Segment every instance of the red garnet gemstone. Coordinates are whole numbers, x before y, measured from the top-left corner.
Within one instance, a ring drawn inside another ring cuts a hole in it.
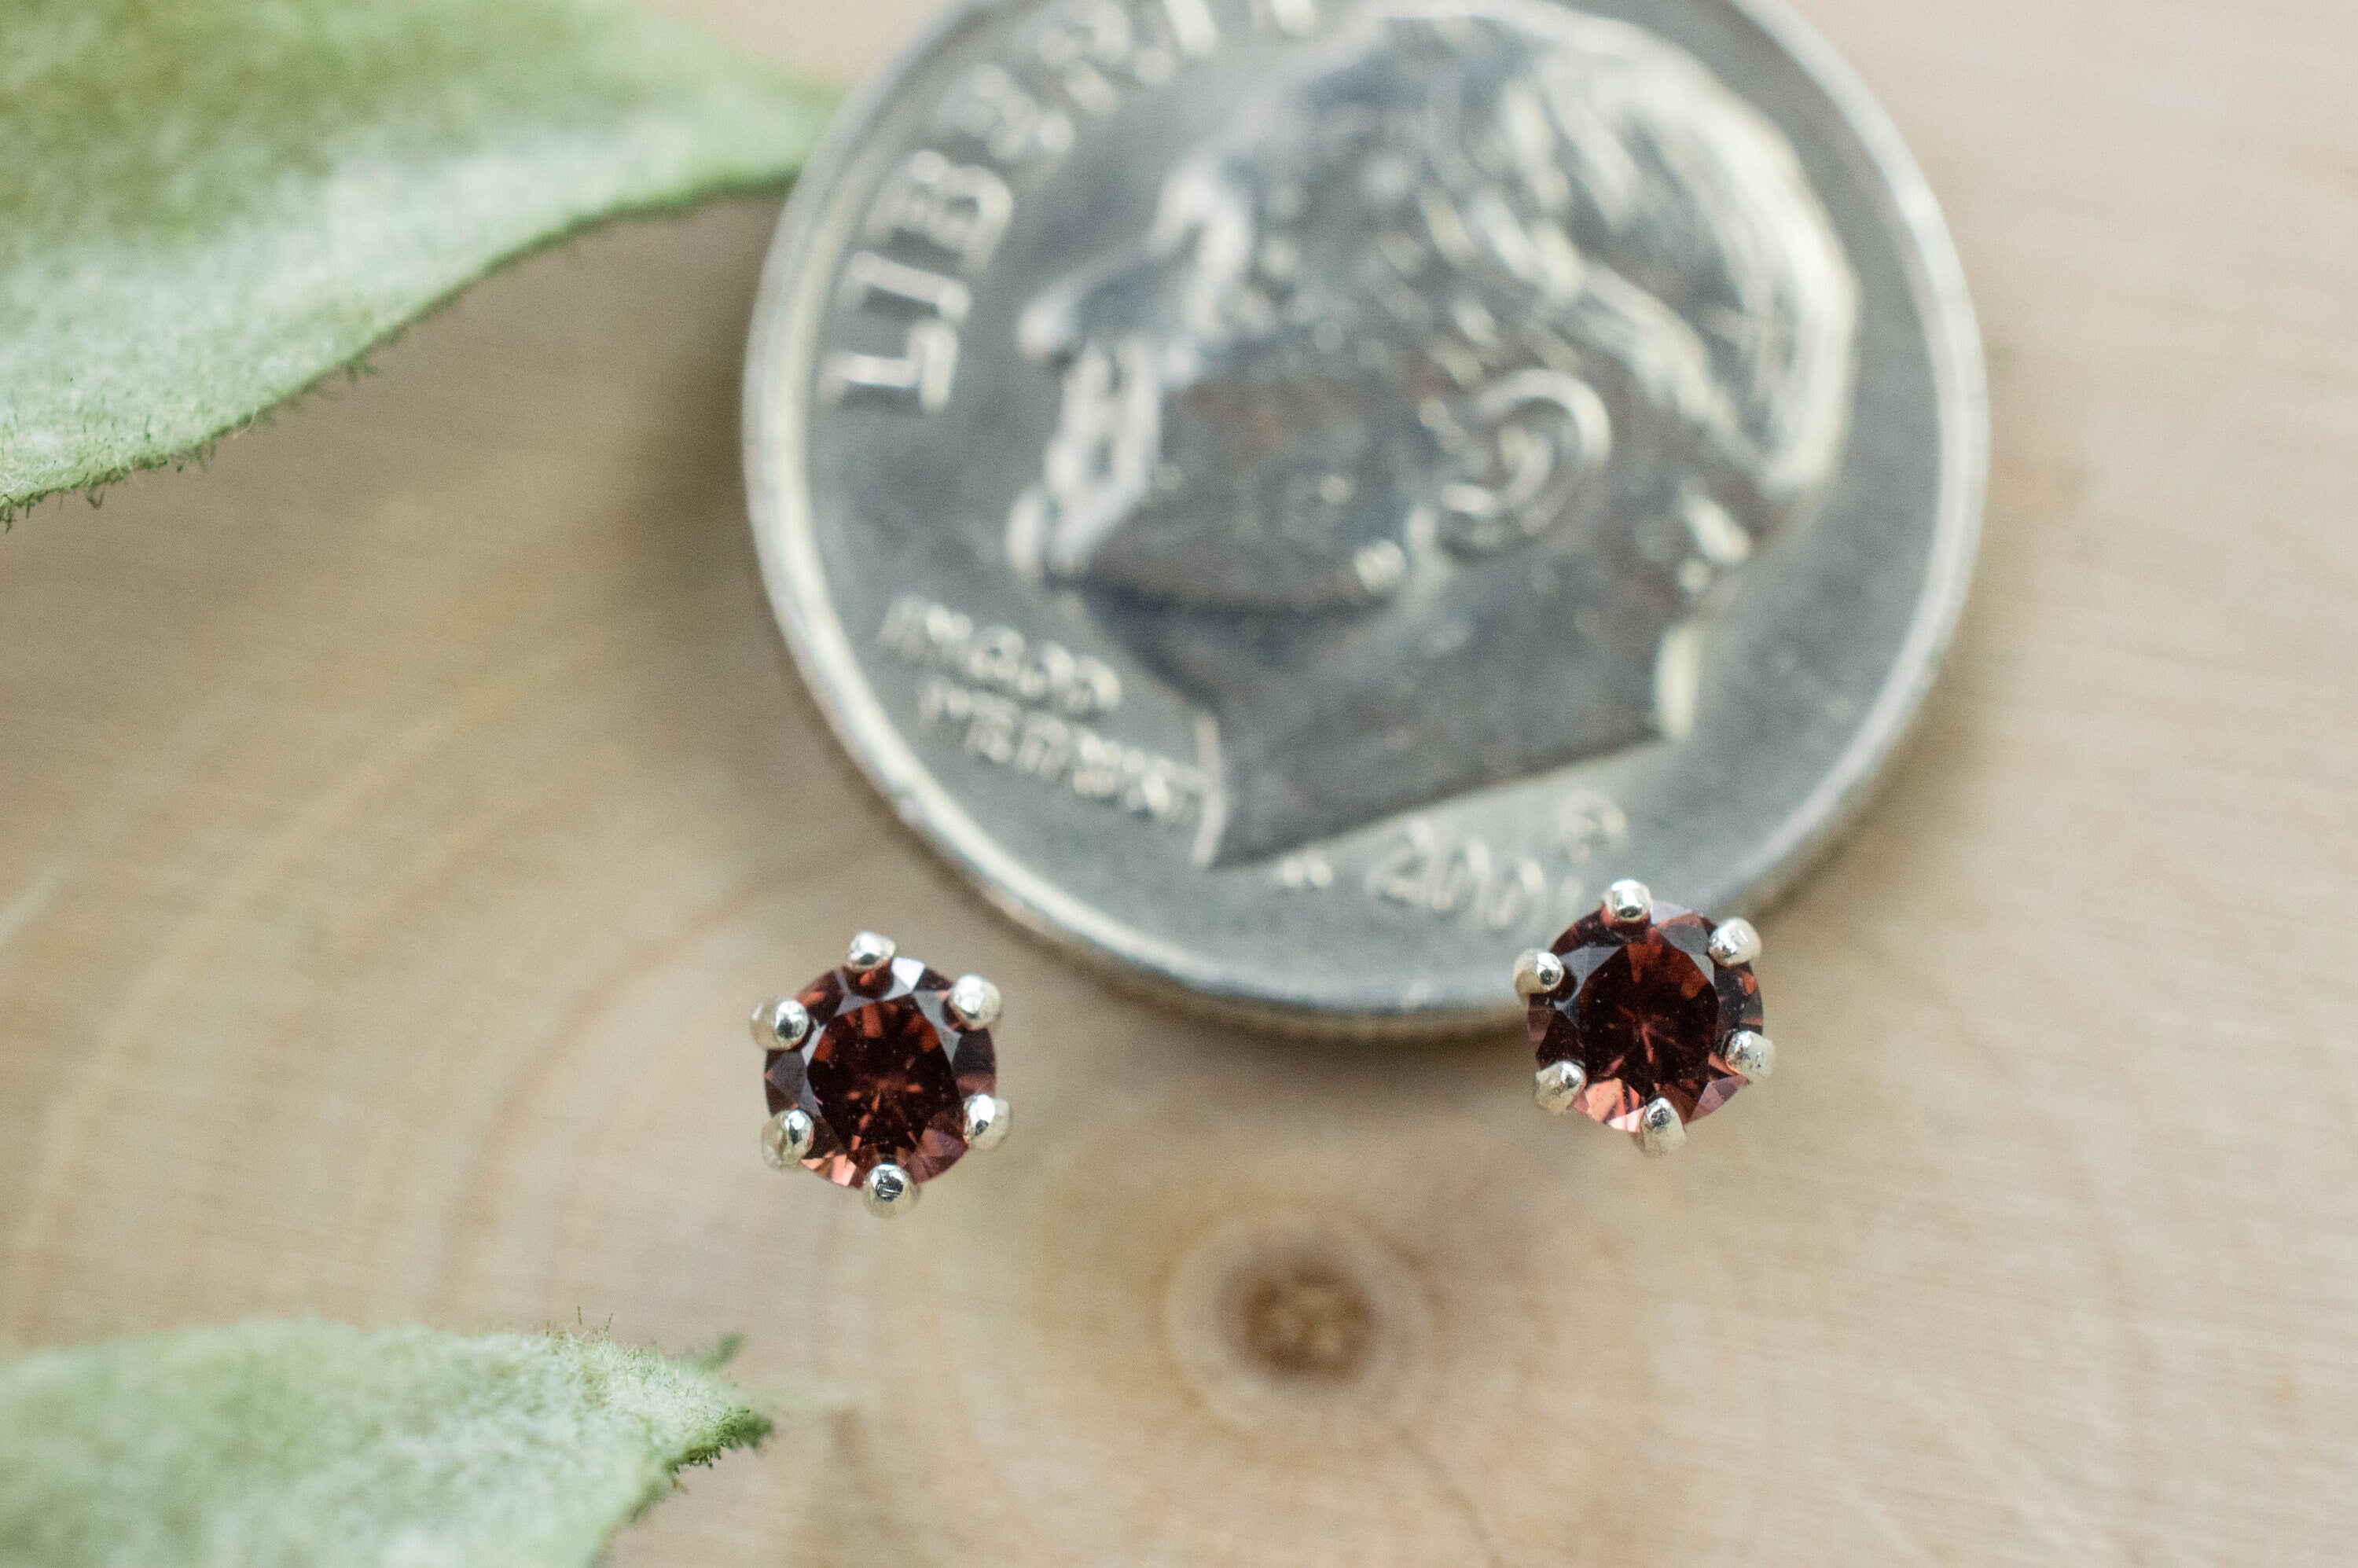
[[[899,957],[863,975],[840,967],[819,977],[795,997],[810,1014],[811,1027],[798,1049],[768,1052],[763,1076],[771,1116],[797,1105],[813,1119],[816,1136],[803,1164],[840,1185],[857,1185],[879,1163],[895,1163],[921,1183],[948,1169],[968,1152],[963,1112],[967,1098],[995,1091],[995,1053],[988,1030],[962,1028],[947,1006],[951,981],[914,958]]]
[[[1686,1121],[1718,1109],[1745,1081],[1724,1055],[1732,1033],[1759,1028],[1764,1019],[1757,980],[1749,965],[1720,965],[1709,954],[1714,925],[1693,912],[1657,900],[1646,923],[1617,925],[1597,912],[1576,922],[1552,946],[1566,972],[1554,991],[1531,999],[1528,1027],[1541,1067],[1569,1060],[1584,1069],[1586,1085],[1573,1102],[1585,1115],[1623,1130],[1637,1131],[1642,1108],[1656,1098],[1667,1098]]]

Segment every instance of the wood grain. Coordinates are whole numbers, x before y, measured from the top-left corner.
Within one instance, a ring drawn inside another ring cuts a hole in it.
[[[802,1411],[784,1440],[699,1479],[617,1551],[622,1564],[2342,1563],[2358,1530],[2358,1038],[2350,1015],[2358,781],[2358,13],[2342,0],[1812,0],[1804,8],[1885,97],[1949,206],[1992,342],[1997,461],[1985,567],[1957,661],[1920,742],[1857,838],[1765,926],[1783,1071],[1663,1164],[1531,1111],[1515,1048],[1318,1049],[1154,1013],[1029,946],[879,814],[801,697],[757,588],[736,470],[735,385],[751,284],[773,213],[757,203],[597,237],[499,278],[381,356],[378,371],[228,444],[211,467],[31,515],[0,545],[0,1339],[16,1348],[270,1311],[467,1326],[586,1321],[676,1347],[744,1330],[743,1373]],[[891,1227],[761,1166],[744,1008],[866,925],[1004,983],[1016,1138]],[[853,70],[915,23],[916,5],[673,0],[760,49]]]

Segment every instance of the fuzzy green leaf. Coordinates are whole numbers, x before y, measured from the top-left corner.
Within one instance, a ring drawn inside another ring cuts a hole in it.
[[[0,518],[45,493],[94,486],[192,452],[357,357],[496,265],[594,221],[783,180],[797,168],[824,116],[828,95],[750,63],[714,41],[611,0],[0,0]]]
[[[579,1336],[459,1336],[421,1329],[369,1332],[317,1323],[253,1323],[43,1355],[0,1368],[0,1563],[9,1568],[568,1568],[594,1563],[613,1531],[662,1494],[679,1467],[758,1440],[769,1427],[710,1368]]]

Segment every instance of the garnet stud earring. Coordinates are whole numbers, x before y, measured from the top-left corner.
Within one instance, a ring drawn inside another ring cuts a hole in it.
[[[1642,882],[1620,880],[1607,888],[1598,910],[1572,925],[1550,948],[1528,951],[1516,961],[1513,982],[1529,1005],[1529,1032],[1539,1063],[1533,1092],[1541,1108],[1558,1114],[1573,1109],[1632,1134],[1649,1155],[1668,1153],[1684,1141],[1686,1125],[1719,1108],[1743,1085],[1772,1072],[1776,1049],[1761,1030],[1763,1012],[1752,964],[1761,949],[1758,933],[1742,918],[1714,924],[1694,912],[1653,898]]]
[[[995,1147],[1009,1130],[1009,1106],[995,1094],[995,1052],[990,1032],[1002,1009],[1000,992],[990,982],[971,973],[951,981],[916,958],[900,957],[892,939],[863,931],[851,940],[845,960],[795,994],[764,1003],[752,1017],[752,1033],[765,1054],[763,1076],[771,1117],[763,1130],[762,1148],[773,1168],[799,1164],[840,1185],[861,1187],[871,1211],[890,1218],[915,1206],[921,1184],[946,1170],[971,1150]]]

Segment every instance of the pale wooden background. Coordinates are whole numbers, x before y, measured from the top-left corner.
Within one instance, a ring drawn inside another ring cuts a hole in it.
[[[745,1376],[813,1411],[761,1455],[732,1457],[622,1543],[622,1564],[2341,1563],[2358,1532],[2358,1035],[2352,1023],[2358,775],[2358,10],[2343,0],[1810,0],[1804,6],[1888,103],[1949,206],[1991,340],[1997,453],[1987,556],[1957,661],[1918,746],[1855,840],[1765,926],[1784,1072],[1659,1164],[1531,1110],[1512,1045],[1379,1054],[1281,1044],[1151,1011],[1033,948],[879,815],[801,697],[756,585],[738,480],[734,394],[750,288],[773,212],[757,202],[588,240],[497,280],[383,356],[376,374],[227,444],[213,465],[21,521],[0,551],[0,1344],[23,1347],[268,1311],[474,1326],[587,1321],[677,1347],[742,1328]],[[748,1002],[817,968],[856,924],[1005,982],[1017,1139],[892,1227],[759,1163]],[[672,0],[771,56],[854,71],[914,24],[914,0]],[[1355,1335],[1346,1373],[1289,1381],[1262,1371],[1225,1319],[1236,1280],[1309,1281],[1296,1304]]]

